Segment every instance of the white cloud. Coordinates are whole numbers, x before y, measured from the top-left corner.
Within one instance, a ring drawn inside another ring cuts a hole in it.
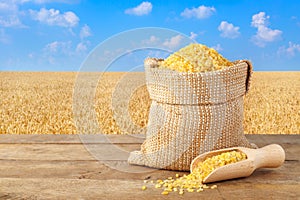
[[[164,40],[166,41],[162,44],[165,46],[171,49],[173,49],[177,47],[177,45],[178,47],[181,41],[182,41],[183,37],[182,35],[177,35],[173,37],[169,38],[171,39]]]
[[[59,10],[51,9],[49,9],[41,8],[40,11],[31,10],[29,11],[33,19],[46,24],[53,26],[72,27],[76,26],[78,24],[79,20],[79,19],[76,14],[70,11],[62,13],[61,14]]]
[[[72,47],[72,43],[71,41],[63,42],[57,41],[53,41],[55,42],[52,42],[46,45],[44,49],[45,53],[54,54],[59,54],[70,55]]]
[[[90,37],[92,35],[91,30],[89,26],[85,24],[81,29],[80,32],[80,36],[81,42],[77,44],[75,51],[78,54],[85,53],[88,49],[88,45],[89,47],[90,42],[89,40],[85,40],[85,38]]]
[[[45,50],[48,52],[52,52],[50,53],[57,52],[58,46],[59,46],[59,42],[57,41],[50,43],[46,45]]]
[[[0,29],[0,43],[6,44],[10,42],[10,38],[9,37],[6,33],[4,29]]]
[[[7,27],[25,27],[22,23],[19,17],[19,12],[17,3],[14,1],[0,1],[0,26]]]
[[[153,7],[151,2],[146,2],[148,1],[144,2],[143,2],[137,6],[133,8],[130,8],[125,10],[125,14],[135,15],[140,16],[149,14],[152,10],[152,6]]]
[[[154,43],[159,41],[159,37],[158,39],[157,37],[152,35],[153,36],[150,36],[149,42],[150,42]]]
[[[65,61],[70,59],[74,60],[75,59],[82,58],[82,56],[85,56],[87,51],[90,44],[90,42],[88,41],[82,41],[77,44],[72,42],[73,41],[54,41],[45,45],[41,53],[36,53],[32,52],[27,56],[31,59],[41,59],[44,61],[53,65],[58,64],[64,63]]]
[[[47,60],[48,63],[53,64],[57,64],[58,61],[56,60],[63,58],[61,57],[65,58],[67,56],[73,56],[74,54],[74,50],[72,50],[72,42],[70,41],[65,42],[61,41],[55,41],[50,43],[49,43],[44,47],[42,56],[43,60]]]
[[[151,36],[149,37],[151,38],[142,41],[142,44],[149,45],[153,45],[158,44],[158,43],[160,40],[161,39],[153,35]]]
[[[26,3],[28,2],[38,4],[53,3],[65,3],[72,4],[80,2],[80,0],[13,0],[15,3],[20,4]]]
[[[216,12],[216,9],[213,7],[207,7],[203,5],[197,8],[193,8],[189,9],[190,8],[185,8],[183,12],[182,11],[181,16],[188,18],[196,17],[197,19],[201,19],[208,18],[212,15],[214,14],[212,13]]]
[[[210,47],[216,50],[217,51],[222,51],[223,49],[220,44],[217,44],[217,45]]]
[[[7,27],[17,27],[22,28],[26,27],[21,21],[22,17],[26,11],[19,10],[19,6],[29,2],[38,4],[47,3],[51,3],[55,2],[60,3],[75,3],[80,0],[0,0],[0,26]],[[53,9],[47,10],[43,8],[39,11],[29,11],[31,15],[35,20],[52,25],[57,25],[67,27],[71,27],[77,25],[79,18],[72,12],[68,12],[60,14],[58,10]]]
[[[18,9],[17,5],[12,1],[4,1],[0,2],[0,9],[1,13],[4,12],[6,12],[17,11]]]
[[[286,55],[290,57],[294,57],[296,53],[300,53],[300,44],[295,44],[291,42],[289,42],[289,46],[287,47],[283,46],[278,49],[277,53],[280,55]]]
[[[79,43],[78,43],[75,50],[77,52],[75,53],[83,54],[81,53],[86,53],[90,45],[90,41],[83,41]]]
[[[91,30],[89,26],[85,24],[81,29],[80,32],[80,38],[82,39],[88,37],[92,35]]]
[[[0,16],[0,25],[4,27],[25,27],[22,23],[17,15],[11,14],[13,15],[4,16]]]
[[[167,58],[165,57],[169,56],[169,52],[162,51],[156,50],[152,50],[148,52],[147,57],[160,58]]]
[[[71,56],[78,55],[78,53],[85,53],[88,49],[88,45],[89,47],[90,43],[89,41],[82,41],[78,43],[75,47],[73,46],[71,41],[65,41],[67,42],[61,41],[54,41],[50,43],[46,44],[43,50],[44,54],[44,56],[53,58],[63,56]]]
[[[195,40],[197,37],[199,35],[193,32],[190,32],[190,34],[189,38],[193,40]]]
[[[81,42],[77,44],[76,48],[76,52],[80,53],[81,52],[85,52],[87,49],[87,45],[83,42]]]
[[[239,28],[239,27],[232,25],[234,24],[229,23],[226,21],[222,21],[218,27],[218,29],[221,33],[221,36],[225,38],[230,38],[232,39],[238,37],[240,35]]]
[[[257,28],[257,32],[256,35],[254,35],[252,39],[254,43],[258,46],[263,47],[265,46],[267,42],[272,42],[277,40],[281,37],[282,33],[282,31],[275,29],[273,30],[268,27],[269,23],[268,19],[269,21],[270,16],[266,16],[266,13],[264,12],[259,12],[259,13],[252,16],[252,19],[251,26]]]
[[[251,25],[254,27],[265,26],[269,25],[267,24],[268,22],[268,18],[269,20],[270,16],[266,16],[265,12],[259,12],[259,13],[252,16],[252,20]]]

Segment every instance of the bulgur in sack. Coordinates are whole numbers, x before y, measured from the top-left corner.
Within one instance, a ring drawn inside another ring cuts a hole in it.
[[[251,145],[244,136],[243,123],[243,98],[249,87],[249,83],[252,71],[252,67],[250,61],[238,61],[233,63],[229,62],[211,49],[204,49],[206,53],[201,52],[202,46],[192,44],[184,49],[195,48],[194,55],[199,55],[194,59],[189,58],[190,52],[172,55],[165,60],[152,58],[147,58],[144,63],[146,76],[146,82],[152,103],[150,109],[146,138],[139,151],[131,152],[128,161],[131,164],[142,165],[156,168],[172,170],[189,171],[192,160],[198,155],[208,151],[237,146],[251,147]],[[217,65],[222,62],[224,66]],[[208,64],[199,66],[205,62]],[[209,59],[205,61],[207,55]]]

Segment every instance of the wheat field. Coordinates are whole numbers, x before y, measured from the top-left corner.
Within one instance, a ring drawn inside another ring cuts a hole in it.
[[[111,72],[102,74],[98,73],[54,72],[0,72],[0,134],[71,134],[82,133],[127,134],[146,133],[150,103],[149,95],[144,84],[145,80],[144,73],[134,72],[129,73]],[[254,72],[250,92],[245,96],[244,115],[245,134],[300,134],[300,72]]]

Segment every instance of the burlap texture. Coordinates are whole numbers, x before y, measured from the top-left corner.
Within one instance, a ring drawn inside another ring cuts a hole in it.
[[[130,164],[143,165],[156,168],[172,170],[189,171],[192,160],[198,155],[208,151],[237,146],[252,147],[243,134],[243,97],[248,90],[252,71],[251,63],[247,61],[241,61],[235,62],[235,65],[224,69],[212,72],[198,73],[178,72],[166,69],[157,68],[157,60],[149,58],[145,60],[146,83],[152,102],[150,109],[146,138],[139,151],[131,152],[128,161]]]

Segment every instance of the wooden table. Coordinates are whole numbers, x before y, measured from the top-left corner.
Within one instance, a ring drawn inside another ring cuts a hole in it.
[[[127,135],[112,135],[108,136],[96,135],[0,135],[0,199],[126,199],[240,199],[300,199],[300,168],[299,164],[300,146],[300,135],[247,135],[248,139],[261,147],[268,144],[275,143],[282,145],[286,153],[286,161],[282,167],[275,169],[259,169],[251,177],[219,182],[217,189],[207,189],[200,193],[186,193],[181,196],[176,193],[172,193],[167,196],[161,195],[161,190],[150,187],[142,192],[143,180],[152,180],[174,176],[177,172],[153,169],[144,167],[127,165],[128,151],[136,150],[144,140],[144,136],[138,135],[131,136]]]

